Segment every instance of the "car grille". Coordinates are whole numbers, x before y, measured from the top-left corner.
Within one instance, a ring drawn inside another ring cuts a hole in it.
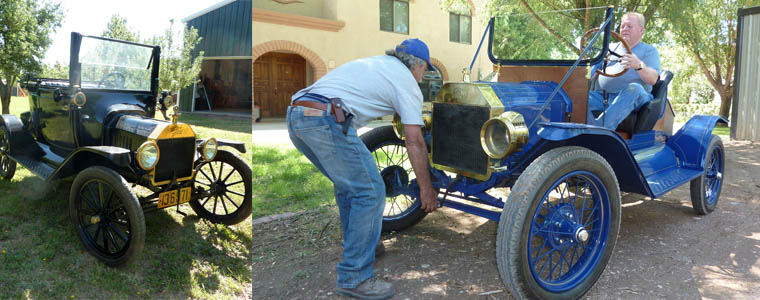
[[[179,138],[175,139],[165,139],[157,140],[157,144],[160,152],[160,157],[157,165],[155,169],[154,180],[156,182],[166,181],[176,177],[177,179],[191,176],[193,169],[193,162],[195,158],[195,138]]]
[[[489,160],[480,143],[480,131],[482,126],[490,117],[490,111],[488,107],[443,103],[434,103],[433,112],[433,136],[432,140],[433,146],[432,154],[433,163],[464,171],[480,174],[487,174]]]

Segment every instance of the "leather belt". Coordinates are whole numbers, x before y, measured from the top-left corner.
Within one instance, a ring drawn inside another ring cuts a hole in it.
[[[312,108],[317,109],[323,111],[327,111],[327,105],[328,104],[311,101],[295,101],[297,102],[293,102],[291,106],[296,107],[296,106],[300,106]]]

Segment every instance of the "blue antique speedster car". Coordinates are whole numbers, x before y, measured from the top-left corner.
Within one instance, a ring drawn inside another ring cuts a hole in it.
[[[251,168],[234,152],[219,148],[224,145],[245,153],[245,148],[242,142],[198,138],[190,125],[180,123],[176,104],[168,93],[158,91],[160,47],[72,33],[71,40],[69,78],[36,78],[29,75],[21,84],[29,93],[29,111],[21,114],[20,118],[14,115],[2,115],[0,121],[0,179],[11,181],[19,164],[49,183],[55,183],[60,179],[74,177],[69,196],[69,216],[75,230],[86,249],[95,257],[110,266],[124,265],[135,259],[143,250],[146,238],[145,212],[159,209],[177,208],[186,202],[201,217],[215,223],[236,224],[248,218],[252,211],[252,191]],[[157,109],[174,109],[171,122],[153,119]]]
[[[667,88],[673,74],[664,70],[652,91],[654,100],[628,117],[615,131],[586,124],[586,108],[593,66],[601,65],[600,73],[604,73],[606,63],[614,59],[615,53],[609,50],[610,40],[616,36],[612,30],[613,8],[598,11],[599,29],[584,28],[575,30],[579,37],[586,32],[580,46],[559,59],[525,59],[497,47],[509,44],[509,34],[500,25],[509,26],[516,18],[492,19],[489,24],[489,57],[495,65],[497,80],[474,82],[447,82],[431,103],[425,103],[424,116],[433,184],[439,191],[439,205],[470,213],[498,222],[496,254],[498,267],[503,283],[516,298],[573,299],[583,296],[599,278],[613,253],[621,221],[621,192],[634,193],[657,198],[683,184],[690,183],[692,206],[697,214],[708,214],[716,208],[723,180],[724,151],[721,139],[711,133],[717,122],[727,122],[722,117],[701,115],[693,117],[675,133],[670,132],[673,119],[663,118],[667,105]],[[363,135],[362,139],[375,157],[385,183],[387,199],[383,222],[383,231],[402,230],[420,221],[427,214],[420,209],[419,190],[405,149],[400,122],[391,126],[378,127]],[[497,188],[509,188],[507,199],[496,197],[489,192]],[[554,56],[563,52],[556,49],[546,52]]]

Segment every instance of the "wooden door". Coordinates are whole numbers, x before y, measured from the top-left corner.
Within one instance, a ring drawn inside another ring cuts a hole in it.
[[[296,54],[279,53],[271,52],[263,55],[254,62],[254,101],[260,108],[261,117],[284,117],[292,95],[306,86],[305,61],[302,57]]]

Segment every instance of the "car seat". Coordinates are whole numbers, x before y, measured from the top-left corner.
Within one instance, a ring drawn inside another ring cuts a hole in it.
[[[621,132],[626,132],[632,135],[639,132],[652,130],[657,121],[661,118],[665,110],[666,105],[668,84],[672,80],[673,74],[667,70],[663,70],[660,74],[657,81],[652,89],[653,99],[638,110],[633,112],[625,119],[620,123],[616,131]],[[602,111],[592,111],[594,117],[598,117]],[[595,80],[591,85],[598,87],[598,82]]]
[[[625,119],[621,122],[616,131],[622,131],[630,133],[632,135],[639,132],[652,130],[657,121],[661,118],[665,110],[667,99],[667,91],[669,82],[673,79],[673,73],[667,70],[663,70],[659,76],[657,81],[652,89],[653,99],[638,110],[633,112]]]

